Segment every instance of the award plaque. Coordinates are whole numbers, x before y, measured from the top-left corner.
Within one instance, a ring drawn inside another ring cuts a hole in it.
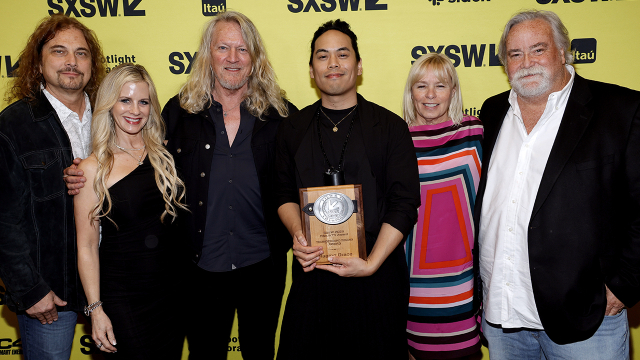
[[[309,246],[323,246],[323,253],[316,264],[330,264],[328,256],[353,257],[359,257],[366,260],[366,245],[365,240],[361,185],[340,185],[336,186],[313,187],[300,189],[301,215],[303,222],[303,232]]]

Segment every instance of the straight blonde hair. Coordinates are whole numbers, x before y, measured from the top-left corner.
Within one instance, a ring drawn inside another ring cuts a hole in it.
[[[413,103],[411,90],[413,86],[425,76],[429,71],[433,71],[437,78],[444,84],[450,87],[453,94],[448,111],[448,115],[452,120],[455,125],[461,124],[464,115],[460,85],[456,70],[451,61],[446,55],[438,53],[428,53],[416,60],[410,69],[404,92],[403,101],[403,116],[408,125],[412,126],[416,119],[416,110]]]

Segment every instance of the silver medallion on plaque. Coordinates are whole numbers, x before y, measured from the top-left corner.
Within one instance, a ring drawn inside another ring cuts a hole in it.
[[[314,203],[313,212],[317,219],[326,224],[333,225],[341,224],[349,219],[353,213],[354,209],[353,201],[347,196],[341,193],[326,193],[319,197]]]

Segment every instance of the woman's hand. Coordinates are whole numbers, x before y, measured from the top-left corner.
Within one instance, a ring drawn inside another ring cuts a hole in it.
[[[316,263],[319,258],[323,254],[322,247],[311,247],[307,246],[307,242],[301,230],[299,230],[294,233],[293,238],[293,255],[295,256],[302,266],[304,271],[307,272],[312,271],[316,267]]]
[[[101,306],[99,306],[91,312],[92,332],[92,337],[97,347],[102,351],[113,353],[117,351],[115,346],[117,342],[114,335],[111,322]]]
[[[327,265],[316,265],[318,269],[326,270],[334,273],[342,277],[364,277],[369,276],[376,272],[377,268],[368,260],[363,260],[357,257],[344,257],[332,256],[327,259],[332,263]]]

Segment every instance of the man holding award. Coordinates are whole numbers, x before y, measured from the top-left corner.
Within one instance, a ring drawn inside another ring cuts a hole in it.
[[[401,243],[415,224],[420,200],[416,158],[408,128],[400,117],[358,95],[356,89],[357,77],[362,74],[362,63],[357,45],[357,38],[346,22],[336,20],[325,23],[317,30],[311,43],[310,74],[321,93],[321,100],[305,108],[282,123],[277,136],[276,168],[281,186],[278,195],[280,217],[293,237],[293,253],[298,261],[293,264],[293,282],[287,303],[281,332],[278,359],[296,359],[303,353],[307,359],[334,358],[396,359],[406,357],[406,319],[409,290],[406,264]],[[343,243],[357,243],[358,237],[363,237],[362,248],[340,249],[335,247]]]

